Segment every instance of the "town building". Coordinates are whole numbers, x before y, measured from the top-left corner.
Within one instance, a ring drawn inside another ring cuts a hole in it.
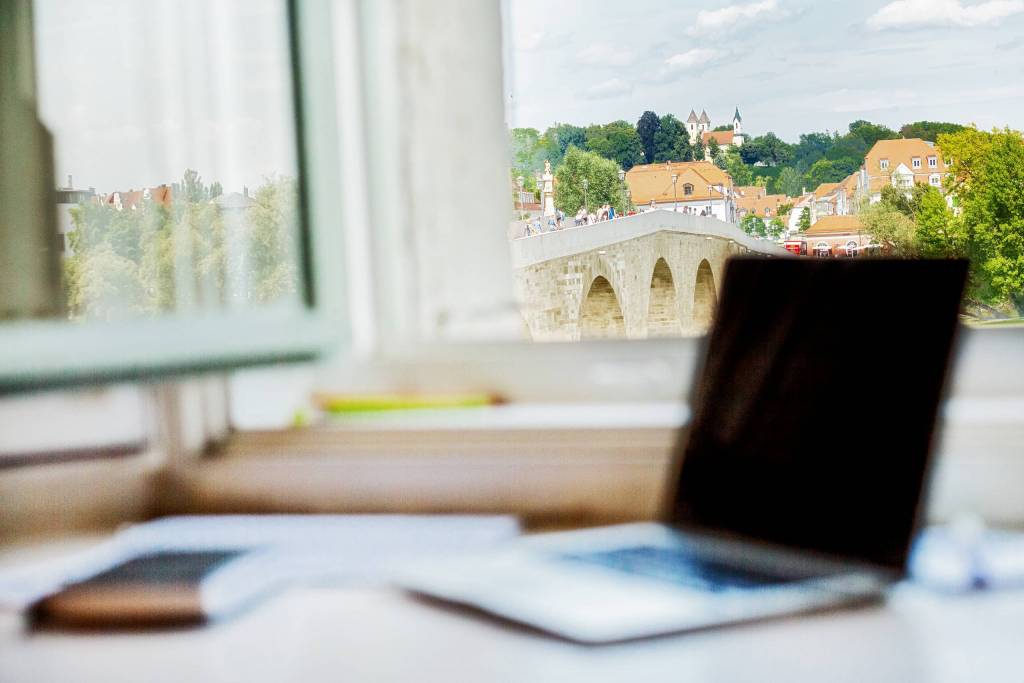
[[[793,207],[788,214],[787,223],[787,227],[790,234],[799,233],[800,220],[805,209],[807,210],[809,215],[813,214],[812,207],[816,196],[812,193],[804,192],[801,196],[793,199]]]
[[[172,201],[173,193],[171,186],[164,184],[159,186],[137,190],[117,191],[107,194],[103,200],[104,204],[118,210],[134,210],[138,208],[147,200],[166,207],[170,207]]]
[[[722,150],[742,146],[745,140],[742,118],[737,106],[732,122],[732,130],[715,131],[710,118],[704,109],[699,117],[693,109],[685,123],[691,142],[696,143],[699,139],[707,152],[711,139],[714,139]]]
[[[767,221],[780,216],[780,207],[794,204],[797,200],[782,194],[768,195],[765,187],[757,186],[743,186],[735,188],[734,193],[738,220],[750,214],[756,215]]]
[[[701,140],[705,149],[705,153],[708,153],[710,143],[713,138],[716,141],[720,149],[724,151],[733,147],[739,147],[743,145],[745,139],[741,115],[737,107],[733,118],[731,131],[725,131],[705,130],[701,135]]]
[[[860,172],[858,190],[860,194],[869,198],[872,204],[880,201],[882,188],[889,186],[903,189],[909,194],[915,184],[929,185],[941,189],[943,180],[950,170],[940,150],[932,143],[916,138],[911,139],[879,140],[866,155],[865,163]]]
[[[865,248],[872,246],[870,236],[857,216],[848,215],[844,216],[837,216],[833,215],[820,218],[813,226],[801,235],[807,244],[807,250],[809,255],[821,257],[853,257],[862,253]]]
[[[731,176],[709,161],[695,162],[673,162],[635,166],[625,174],[625,181],[631,194],[632,201],[639,209],[652,208],[674,210],[687,214],[712,216],[727,222],[736,223],[735,195]]]
[[[712,128],[711,121],[705,109],[699,117],[692,109],[686,122],[687,129],[691,142],[701,138],[705,132],[709,132]]]

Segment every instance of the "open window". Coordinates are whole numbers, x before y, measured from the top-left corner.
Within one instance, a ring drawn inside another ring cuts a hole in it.
[[[4,3],[1,36],[4,137],[0,194],[3,307],[0,325],[0,387],[8,391],[312,358],[338,346],[344,330],[343,281],[338,279],[339,233],[345,221],[340,200],[328,3],[267,0],[213,3],[151,1],[95,4],[20,0]]]

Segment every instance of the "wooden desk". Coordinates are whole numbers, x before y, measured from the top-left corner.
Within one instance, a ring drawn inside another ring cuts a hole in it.
[[[470,615],[421,603],[399,592],[383,589],[304,589],[287,592],[234,619],[199,629],[166,632],[95,635],[25,632],[18,616],[0,616],[0,679],[3,683],[88,682],[162,683],[294,681],[444,681],[448,682],[517,681],[541,682],[602,681],[853,682],[1024,681],[1024,591],[945,598],[904,587],[884,606],[606,647],[574,645]]]

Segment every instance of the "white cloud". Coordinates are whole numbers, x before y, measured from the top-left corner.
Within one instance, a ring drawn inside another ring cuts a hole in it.
[[[576,55],[577,62],[584,65],[593,66],[624,67],[634,64],[637,58],[634,52],[604,43],[589,45]]]
[[[763,16],[767,16],[780,12],[778,0],[763,0],[755,3],[730,5],[716,10],[703,10],[698,13],[695,25],[687,31],[692,36],[719,33],[735,30],[743,25]]]
[[[926,89],[895,88],[891,89],[842,89],[785,99],[791,106],[801,110],[852,115],[866,115],[879,112],[913,109],[919,109],[924,101],[930,106],[949,107],[973,103],[1006,101],[1024,97],[1024,85],[1002,85],[994,87],[979,87],[939,93]]]
[[[587,99],[606,99],[630,94],[633,90],[633,85],[619,78],[614,78],[594,85],[580,93],[580,97]]]
[[[897,0],[886,5],[868,19],[867,26],[875,31],[896,28],[935,27],[956,27],[967,28],[990,25],[1013,15],[1024,13],[1024,0],[990,0],[966,6],[962,0]]]
[[[677,72],[690,70],[707,65],[725,55],[725,53],[720,50],[708,48],[696,48],[674,55],[665,60],[665,65],[670,72]]]

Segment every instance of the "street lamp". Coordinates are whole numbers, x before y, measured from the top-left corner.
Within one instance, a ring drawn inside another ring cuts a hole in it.
[[[589,181],[586,177],[582,181],[582,186],[584,193],[584,207],[589,214],[589,210],[587,198],[587,192],[589,185]]]
[[[673,189],[674,207],[673,211],[676,212],[678,211],[678,205],[676,188],[678,179],[678,174],[673,172],[671,178]]]
[[[620,191],[624,190],[628,193],[628,188],[626,188],[625,183],[626,172],[620,168],[618,172],[618,176],[620,183]],[[626,208],[625,203],[623,206],[623,215],[625,215],[627,206]]]

